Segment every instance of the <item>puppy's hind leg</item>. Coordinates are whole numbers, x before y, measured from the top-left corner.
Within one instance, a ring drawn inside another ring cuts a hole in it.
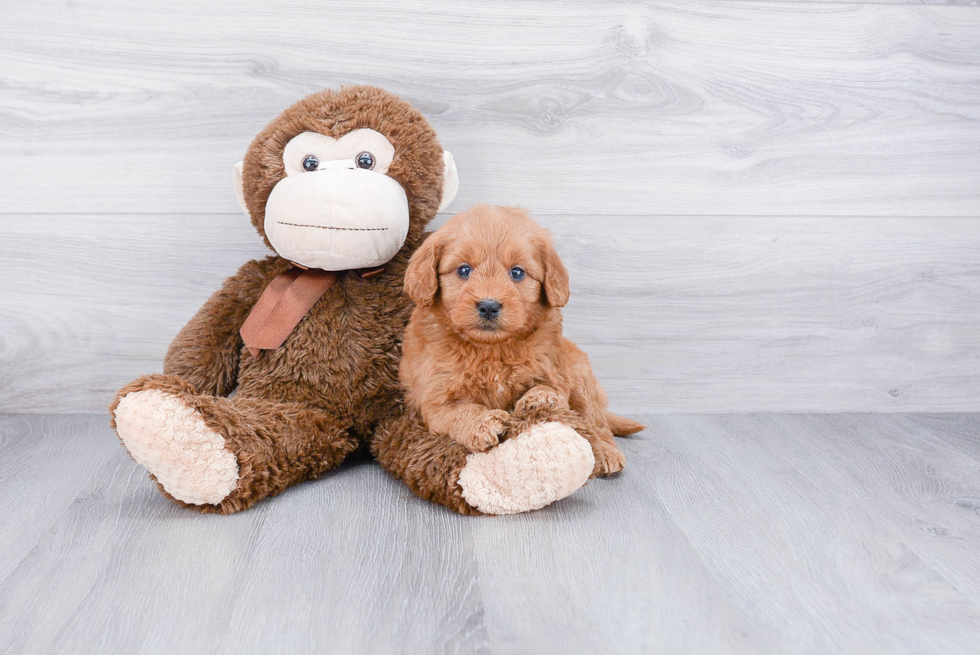
[[[627,436],[643,430],[645,426],[629,419],[612,413],[607,410],[603,410],[602,415],[608,425],[595,428],[595,438],[590,439],[596,458],[596,464],[593,477],[604,477],[620,472],[625,466],[625,457],[615,442],[614,436]]]
[[[612,433],[605,429],[600,429],[595,437],[590,440],[595,458],[595,466],[591,477],[605,477],[621,472],[625,466],[626,460],[622,452],[615,443]]]

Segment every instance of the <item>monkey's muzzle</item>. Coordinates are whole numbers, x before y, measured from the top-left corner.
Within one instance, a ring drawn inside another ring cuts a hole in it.
[[[280,256],[303,266],[331,271],[376,267],[388,262],[400,249],[406,238],[409,225],[409,209],[406,195],[401,185],[386,175],[358,168],[326,168],[318,171],[289,176],[279,181],[272,191],[266,204],[264,230],[272,246]]]

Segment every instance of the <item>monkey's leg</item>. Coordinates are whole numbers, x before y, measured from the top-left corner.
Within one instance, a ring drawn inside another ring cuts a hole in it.
[[[482,513],[467,503],[457,482],[460,471],[466,466],[468,450],[448,436],[435,435],[429,431],[417,413],[405,408],[403,413],[384,422],[376,429],[371,445],[372,453],[382,467],[405,484],[419,497],[438,503],[459,513],[475,515]]]
[[[372,443],[372,451],[382,466],[420,497],[443,505],[462,514],[510,514],[538,509],[567,496],[585,484],[594,466],[594,458],[589,442],[568,425],[556,422],[516,421],[510,439],[485,452],[471,453],[450,438],[431,434],[417,413],[407,409],[403,414],[380,426]]]
[[[545,385],[538,385],[527,392],[516,403],[512,420],[508,428],[510,435],[526,429],[535,423],[544,422],[557,422],[569,426],[590,442],[593,452],[595,462],[591,477],[604,477],[620,472],[625,466],[625,457],[614,440],[612,431],[603,423],[598,423],[595,416],[584,416],[569,407],[568,399],[554,389]],[[601,412],[597,417],[602,418]]]
[[[195,394],[191,385],[174,376],[154,375],[140,378],[119,390],[110,410],[118,435],[134,459],[151,473],[162,493],[180,504],[200,511],[230,514],[247,508],[263,498],[277,494],[300,481],[314,478],[337,465],[359,445],[341,422],[325,410],[298,403],[281,403],[255,398],[226,398]]]

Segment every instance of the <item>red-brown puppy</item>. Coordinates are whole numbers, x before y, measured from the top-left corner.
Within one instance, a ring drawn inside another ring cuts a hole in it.
[[[406,270],[405,289],[417,304],[405,334],[400,374],[407,402],[419,410],[430,431],[452,438],[473,453],[495,446],[504,435],[512,412],[523,414],[530,409],[570,407],[590,425],[589,439],[595,456],[594,475],[608,475],[622,470],[626,460],[612,438],[642,431],[642,425],[607,411],[608,399],[591,370],[586,354],[562,336],[561,309],[569,299],[568,274],[547,234],[523,209],[479,205],[453,217],[418,248]]]

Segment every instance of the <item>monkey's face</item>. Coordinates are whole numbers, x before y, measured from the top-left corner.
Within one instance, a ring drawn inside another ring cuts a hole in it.
[[[275,185],[266,204],[264,230],[273,247],[282,257],[307,267],[329,270],[353,269],[379,266],[390,260],[404,244],[409,225],[409,208],[405,191],[399,183],[386,175],[394,155],[394,148],[385,136],[371,129],[358,129],[337,139],[307,131],[293,138],[284,148],[283,159],[286,176]]]
[[[425,223],[453,199],[458,182],[451,154],[441,151],[430,127],[412,107],[379,89],[358,87],[315,95],[293,106],[257,137],[245,159],[246,179],[243,184],[242,163],[235,170],[239,199],[277,254],[304,267],[334,271],[382,266],[399,252],[411,230],[420,235]]]

